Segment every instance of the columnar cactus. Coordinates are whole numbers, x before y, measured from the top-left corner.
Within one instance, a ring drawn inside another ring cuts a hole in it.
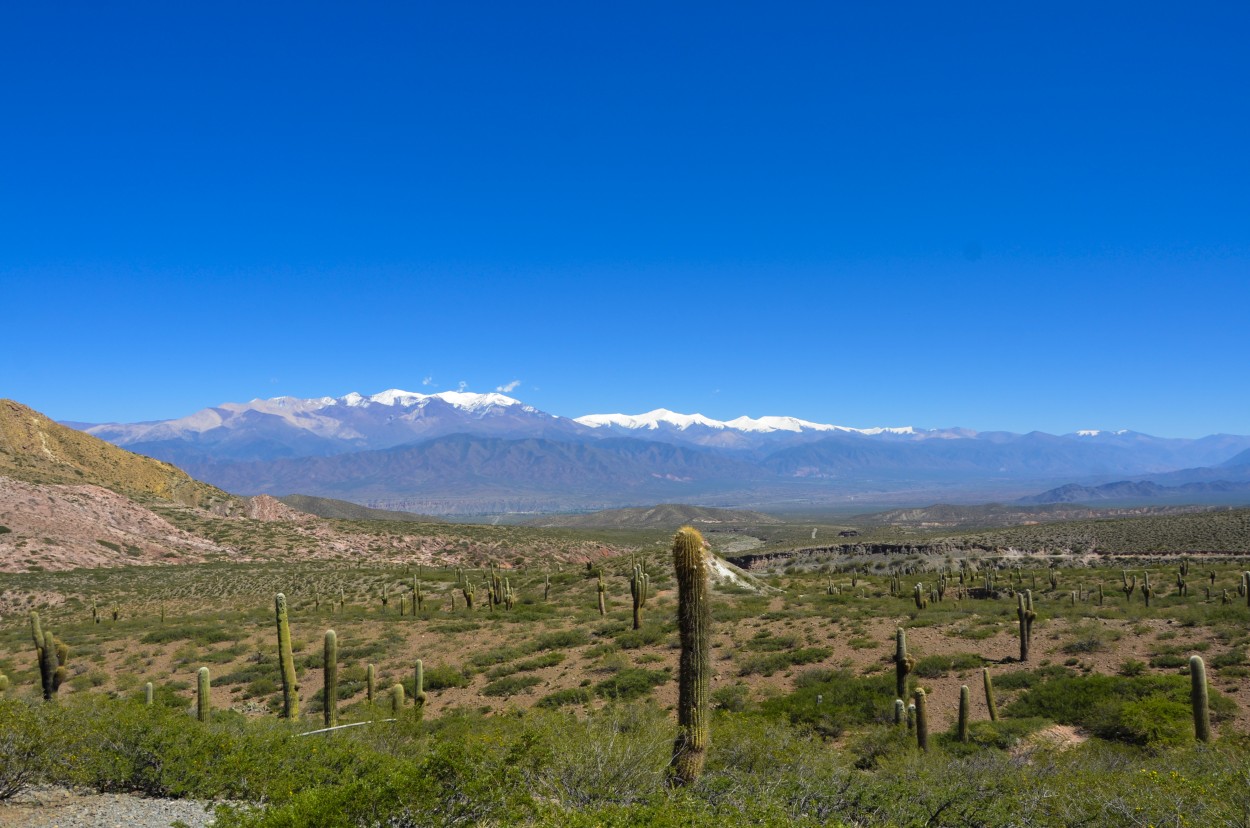
[[[1137,590],[1136,574],[1132,574],[1131,580],[1126,579],[1124,583],[1123,590],[1126,596],[1126,601],[1131,601],[1132,594]]]
[[[424,688],[423,673],[423,660],[417,659],[415,665],[414,700],[418,722],[422,718],[427,698]]]
[[[913,593],[913,599],[917,609],[925,609],[928,605],[928,599],[924,593],[922,583],[917,583],[914,588]]]
[[[0,698],[2,698],[5,692],[9,689],[10,681],[6,674],[0,673]]]
[[[424,611],[424,595],[420,581],[414,576],[413,584],[414,616],[417,611]]]
[[[1191,692],[1191,703],[1193,714],[1196,741],[1209,742],[1211,738],[1208,692],[1204,660],[1199,656],[1194,654],[1190,660]]]
[[[199,668],[197,676],[197,716],[200,722],[207,722],[211,715],[210,678],[209,670],[207,666]]]
[[[894,703],[894,724],[900,726],[904,725],[906,722],[905,702],[901,699],[896,699]]]
[[[1247,598],[1247,606],[1250,607],[1250,570],[1242,573],[1242,579],[1240,589],[1240,593]]]
[[[1029,656],[1029,646],[1031,642],[1031,633],[1032,623],[1036,618],[1036,614],[1033,609],[1033,604],[1031,590],[1017,594],[1018,604],[1017,611],[1019,622],[1019,640],[1020,662],[1027,661]]]
[[[675,534],[673,549],[674,566],[678,590],[678,623],[681,648],[679,661],[678,734],[674,744],[670,770],[670,783],[676,786],[685,786],[697,780],[703,769],[710,740],[709,719],[709,706],[711,670],[711,610],[708,592],[708,567],[704,540],[698,531],[690,527],[684,527]]]
[[[1058,585],[1058,581],[1057,570],[1052,567],[1049,571],[1049,584],[1052,591],[1056,589]]]
[[[45,701],[52,701],[67,675],[68,647],[53,635],[52,631],[43,631],[43,645],[39,650],[39,664],[41,680],[41,687]]]
[[[988,668],[983,668],[983,683],[990,720],[995,721],[999,720],[991,677]]]
[[[606,586],[601,568],[598,573],[597,591],[598,595],[598,608],[601,616],[606,615]]]
[[[550,593],[550,579],[548,573],[544,573],[544,589],[543,598],[544,602],[548,602]]]
[[[467,611],[473,612],[474,604],[475,588],[471,582],[466,580],[462,589],[462,592],[465,599]]]
[[[405,694],[402,684],[396,683],[390,689],[390,698],[392,715],[397,718],[401,713],[405,702]]]
[[[929,747],[928,740],[929,733],[928,728],[926,694],[923,688],[917,688],[914,695],[916,731],[918,747],[923,751],[927,751]]]
[[[367,701],[370,707],[374,706],[376,694],[376,667],[372,664],[368,664],[366,670],[366,681]]]
[[[896,630],[896,651],[894,657],[896,680],[896,698],[904,699],[908,697],[908,676],[915,667],[915,659],[909,656],[907,651],[905,630],[899,626]]]
[[[631,575],[630,585],[633,608],[633,629],[641,629],[641,611],[646,601],[649,583],[649,578],[640,564],[636,564]]]
[[[291,720],[299,717],[299,687],[292,652],[288,618],[287,597],[281,592],[275,595],[275,608],[281,677],[283,692],[283,716]]]
[[[381,599],[382,611],[385,612],[389,602],[388,590],[388,586],[384,583],[381,590]]]
[[[154,701],[154,685],[151,681],[145,683],[144,690],[144,704],[149,707],[153,705]]]
[[[327,630],[324,635],[323,656],[324,683],[323,688],[323,716],[324,726],[328,728],[337,726],[338,677],[337,664],[337,638],[335,630]]]
[[[1141,589],[1144,598],[1145,606],[1149,608],[1153,591],[1150,584],[1149,573],[1148,571],[1143,574],[1143,581]]]
[[[969,742],[970,691],[967,685],[962,685],[960,689],[960,698],[958,716],[957,737],[960,742]]]

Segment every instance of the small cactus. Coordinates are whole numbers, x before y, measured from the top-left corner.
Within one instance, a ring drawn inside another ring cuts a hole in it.
[[[1141,589],[1144,599],[1145,606],[1150,608],[1151,598],[1153,594],[1153,590],[1150,583],[1149,573],[1148,571],[1143,574],[1143,581]]]
[[[423,673],[423,660],[417,659],[415,665],[414,700],[418,722],[422,718],[427,698],[424,688]]]
[[[960,686],[960,698],[958,716],[957,735],[958,741],[967,743],[969,739],[970,691],[967,685]]]
[[[710,741],[709,704],[711,670],[711,610],[708,592],[708,565],[705,541],[697,530],[684,526],[674,537],[673,550],[674,567],[678,589],[678,622],[681,647],[679,661],[678,734],[674,744],[670,768],[670,783],[678,788],[695,782],[702,773]]]
[[[989,715],[991,721],[998,721],[998,716],[992,681],[988,668],[983,668],[983,683]]]
[[[149,707],[153,706],[154,700],[154,685],[151,681],[145,683],[144,690],[144,704]]]
[[[1199,655],[1193,655],[1190,660],[1191,692],[1191,703],[1193,714],[1196,741],[1207,742],[1211,741],[1211,731],[1209,709],[1208,691],[1204,661]]]
[[[328,728],[337,726],[338,721],[337,712],[338,689],[337,652],[337,636],[335,630],[327,630],[324,635],[323,656],[324,679],[323,694],[323,716],[324,726]]]
[[[928,737],[929,733],[927,717],[927,709],[926,694],[923,688],[917,688],[914,695],[917,744],[921,751],[928,751],[929,747]]]
[[[474,607],[475,588],[472,583],[466,580],[462,588],[462,592],[465,599],[467,611],[473,612]]]
[[[906,725],[906,705],[902,699],[896,699],[894,703],[894,724],[900,726]]]
[[[209,722],[211,711],[210,678],[210,672],[207,666],[199,668],[197,675],[197,716],[200,722]]]
[[[372,664],[368,664],[366,670],[366,682],[367,700],[370,707],[375,704],[376,688],[376,667]]]

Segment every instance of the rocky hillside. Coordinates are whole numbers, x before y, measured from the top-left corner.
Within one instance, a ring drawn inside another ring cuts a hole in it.
[[[183,530],[123,495],[96,485],[62,485],[31,483],[0,476],[0,571],[16,572],[34,569],[63,570],[74,568],[200,562],[214,556],[232,555],[231,550],[205,538]]]
[[[223,507],[235,501],[232,496],[212,486],[196,480],[170,464],[132,453],[79,431],[61,425],[25,406],[4,398],[0,403],[0,474],[26,482],[44,484],[94,484],[128,496],[156,499],[206,508]]]

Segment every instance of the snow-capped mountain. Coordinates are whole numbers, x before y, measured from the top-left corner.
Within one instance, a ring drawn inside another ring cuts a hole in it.
[[[266,460],[280,457],[323,456],[355,451],[382,449],[457,432],[496,436],[564,436],[580,429],[568,419],[547,414],[503,394],[451,391],[429,394],[392,389],[368,396],[353,392],[340,397],[300,398],[286,396],[240,403],[225,403],[173,420],[128,424],[113,423],[87,426],[83,430],[102,439],[176,463],[192,457],[237,460]]]
[[[758,418],[743,416],[727,421],[720,421],[697,414],[687,415],[660,408],[640,415],[608,414],[587,415],[576,418],[576,422],[592,428],[612,428],[655,431],[667,428],[683,431],[700,428],[715,430],[730,430],[745,433],[764,433],[843,432],[869,435],[888,434],[916,434],[916,430],[911,427],[879,427],[864,429],[812,422],[792,417],[780,416],[766,416]]]
[[[157,422],[74,426],[128,449],[179,465],[195,476],[236,493],[305,494],[344,498],[369,505],[429,511],[477,511],[501,508],[616,506],[697,497],[738,505],[772,497],[794,503],[862,493],[931,492],[934,500],[948,498],[954,486],[1017,495],[1075,481],[1087,484],[1205,470],[1250,449],[1250,437],[1215,435],[1195,440],[1159,438],[1130,431],[1090,430],[1064,435],[898,427],[849,427],[783,416],[739,417],[725,421],[661,408],[640,415],[592,414],[573,419],[547,413],[500,393],[446,392],[427,394],[392,389],[368,396],[356,393],[307,399],[287,397],[221,404],[180,418]]]

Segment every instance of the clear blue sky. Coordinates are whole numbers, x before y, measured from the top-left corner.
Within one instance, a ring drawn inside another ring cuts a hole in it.
[[[1180,436],[1250,431],[1250,6],[1240,3],[877,4],[467,3],[426,4],[3,4],[0,20],[0,392],[63,419],[128,421],[176,416],[223,401],[385,390],[491,390],[519,379],[513,395],[551,413],[638,412],[661,406],[718,417],[781,414],[857,426],[902,424],[1061,432],[1093,426]]]

